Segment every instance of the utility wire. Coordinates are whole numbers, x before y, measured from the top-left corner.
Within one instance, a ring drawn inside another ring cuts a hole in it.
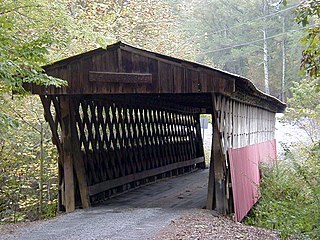
[[[292,9],[298,7],[301,3],[294,5],[285,9],[281,10],[278,11],[261,17],[259,17],[250,21],[249,21],[228,27],[217,31],[206,33],[202,35],[198,36],[200,37],[209,36],[207,35],[212,35],[223,32],[227,30],[235,28],[252,23],[257,21],[263,19],[276,15],[278,15],[278,14]]]
[[[251,42],[246,42],[231,46],[223,48],[212,50],[200,53],[198,54],[203,55],[209,53],[218,52],[216,51],[221,51],[233,48],[245,46],[262,41],[266,40],[264,39],[256,39],[258,40],[249,41]],[[267,39],[269,39],[284,35],[288,33],[295,32],[307,29],[308,28],[315,26],[316,25],[312,25],[304,27],[303,27],[296,30],[292,30],[282,33],[273,35],[266,38]]]

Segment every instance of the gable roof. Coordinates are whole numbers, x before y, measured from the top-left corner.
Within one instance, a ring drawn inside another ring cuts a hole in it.
[[[32,84],[25,87],[35,94],[46,94],[50,95],[61,94],[193,94],[210,93],[215,92],[227,95],[239,101],[248,102],[266,108],[267,105],[275,111],[280,112],[284,111],[286,105],[276,98],[261,91],[248,79],[238,75],[197,63],[172,57],[131,46],[122,42],[109,45],[106,49],[100,48],[70,57],[45,66],[44,67],[47,74],[63,79],[68,81],[68,87],[57,88],[37,86]]]

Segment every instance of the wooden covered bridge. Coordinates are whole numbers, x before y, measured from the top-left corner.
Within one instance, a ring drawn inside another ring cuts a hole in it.
[[[275,113],[285,110],[285,105],[275,98],[261,92],[247,79],[202,65],[143,50],[119,42],[104,49],[98,49],[66,59],[44,67],[47,74],[66,80],[69,86],[60,88],[31,85],[25,87],[34,94],[39,94],[45,111],[45,118],[50,125],[54,141],[59,153],[59,209],[71,212],[77,207],[86,208],[113,195],[159,179],[185,173],[197,168],[205,168],[204,150],[200,130],[200,114],[212,114],[213,124],[213,136],[208,186],[207,207],[226,214],[235,211],[238,221],[244,216],[257,199],[257,187],[253,182],[259,183],[259,162],[275,157],[274,135],[275,127]]]

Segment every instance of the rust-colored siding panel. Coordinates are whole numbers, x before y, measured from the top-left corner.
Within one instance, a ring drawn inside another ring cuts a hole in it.
[[[276,139],[268,141],[262,143],[250,145],[245,147],[234,149],[228,149],[228,153],[230,161],[230,164],[232,187],[234,201],[235,217],[235,221],[240,221],[246,216],[249,211],[257,201],[259,197],[258,188],[260,181],[259,163],[264,162],[270,164],[276,161]]]

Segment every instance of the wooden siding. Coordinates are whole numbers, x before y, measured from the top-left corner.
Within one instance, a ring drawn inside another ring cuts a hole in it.
[[[222,213],[231,212],[235,205],[240,206],[242,200],[237,199],[237,202],[233,202],[232,191],[232,187],[238,183],[233,176],[230,180],[230,170],[242,172],[243,168],[236,167],[235,169],[230,169],[231,160],[228,157],[228,153],[236,149],[245,148],[243,154],[245,154],[246,147],[251,146],[260,146],[259,144],[274,140],[275,124],[275,113],[262,108],[250,105],[219,94],[212,94],[212,101],[213,137],[212,154],[210,163],[209,182],[207,208],[216,210]],[[259,147],[253,148],[256,150],[250,152],[252,156],[246,156],[249,162],[254,160],[261,161],[260,157],[255,160],[255,154],[259,154]],[[248,184],[242,188],[252,190],[252,186]],[[252,174],[256,174],[258,170],[258,164],[254,170]],[[268,150],[267,153],[273,154],[273,151]],[[240,191],[236,194],[246,194]],[[247,201],[243,204],[252,204]],[[244,207],[247,211],[248,207]]]
[[[213,91],[231,94],[234,90],[234,79],[229,79],[216,72],[203,72],[204,69],[188,66],[184,66],[171,62],[144,56],[125,50],[115,51],[117,50],[107,50],[86,58],[84,57],[77,61],[71,62],[65,66],[57,68],[48,66],[45,71],[50,75],[66,80],[69,86],[58,89],[53,87],[47,88],[33,88],[31,92],[40,94],[43,92],[47,94],[101,94],[138,93],[186,93],[213,92]],[[131,83],[129,78],[126,82],[106,81],[90,81],[90,72],[110,73],[137,73],[152,74],[153,81],[151,85],[147,82],[140,82],[135,81],[134,76]],[[121,61],[117,61],[120,57]]]
[[[185,94],[208,93],[219,93],[231,97],[236,100],[251,104],[275,112],[280,112],[284,110],[285,104],[276,99],[261,92],[247,79],[205,66],[190,62],[181,60],[135,48],[121,43],[118,43],[105,49],[99,49],[69,58],[44,67],[47,74],[56,77],[66,80],[69,86],[60,88],[50,87],[42,87],[32,84],[26,84],[25,88],[35,94],[46,95],[91,94],[169,94],[178,93]],[[108,74],[133,74],[132,79],[128,78],[124,81],[90,81],[90,72],[98,72]],[[137,81],[136,74],[151,74],[152,78],[152,83],[149,81]],[[199,105],[200,108],[205,107]]]

